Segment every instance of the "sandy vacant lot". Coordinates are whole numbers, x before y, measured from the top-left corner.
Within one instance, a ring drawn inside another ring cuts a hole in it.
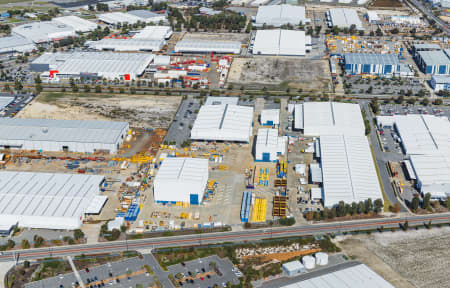
[[[228,84],[232,83],[234,87],[242,85],[247,89],[252,88],[260,89],[264,86],[268,88],[280,88],[284,89],[288,87],[295,89],[301,88],[307,91],[328,89],[330,78],[328,62],[324,60],[312,60],[303,58],[289,57],[255,57],[250,59],[242,58],[234,58],[228,77]]]
[[[175,97],[136,95],[109,95],[58,93],[43,93],[23,109],[17,116],[20,118],[37,118],[79,120],[105,120],[128,121],[132,127],[157,128],[168,128],[173,117],[177,110],[182,97]]]
[[[249,35],[248,34],[240,33],[220,33],[200,32],[196,32],[194,33],[186,33],[183,38],[183,40],[196,40],[221,41],[238,41],[242,43],[246,43],[249,39]]]
[[[449,287],[450,279],[450,275],[445,272],[450,265],[450,252],[448,248],[450,244],[450,227],[444,228],[437,228],[429,230],[424,229],[420,230],[411,230],[407,232],[393,232],[375,233],[371,235],[352,236],[338,243],[347,255],[358,260],[366,264],[373,269],[396,287],[405,288],[410,288],[414,287],[423,288],[434,288]]]

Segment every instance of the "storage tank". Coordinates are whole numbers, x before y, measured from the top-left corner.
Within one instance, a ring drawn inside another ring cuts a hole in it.
[[[328,256],[327,254],[322,252],[319,252],[315,254],[316,262],[317,265],[320,266],[324,266],[328,264]]]
[[[302,263],[305,267],[305,268],[309,270],[315,268],[315,258],[312,256],[304,256],[302,259]]]

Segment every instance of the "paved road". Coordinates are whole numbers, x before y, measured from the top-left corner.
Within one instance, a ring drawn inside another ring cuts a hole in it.
[[[413,4],[416,7],[424,14],[429,18],[427,19],[433,19],[436,23],[437,25],[441,27],[444,32],[448,35],[450,35],[450,27],[443,21],[438,17],[435,16],[432,11],[423,5],[420,1],[414,0],[409,0],[409,2]]]
[[[388,159],[391,153],[387,154],[381,150],[378,140],[378,138],[375,127],[376,127],[371,113],[367,101],[361,101],[361,104],[366,113],[368,120],[370,121],[371,131],[369,136],[371,144],[376,160],[380,176],[384,191],[387,197],[392,204],[399,203],[401,206],[402,212],[406,212],[407,210],[402,202],[398,201],[395,195],[386,165]],[[395,160],[400,160],[399,158]],[[394,159],[390,159],[391,161]]]
[[[344,232],[358,231],[370,229],[376,229],[382,226],[384,228],[396,228],[407,220],[410,227],[422,225],[430,221],[434,224],[439,224],[450,223],[450,213],[437,214],[422,216],[410,216],[391,218],[382,218],[366,220],[298,226],[296,227],[284,227],[225,232],[219,233],[199,234],[156,238],[122,241],[118,241],[103,243],[79,245],[9,251],[0,256],[0,261],[11,261],[15,255],[19,254],[19,260],[32,259],[40,259],[46,257],[59,257],[71,255],[88,254],[115,252],[126,250],[151,249],[161,247],[170,247],[189,246],[209,244],[229,242],[239,242],[252,241],[272,238],[313,235],[321,235],[329,233],[338,234]]]

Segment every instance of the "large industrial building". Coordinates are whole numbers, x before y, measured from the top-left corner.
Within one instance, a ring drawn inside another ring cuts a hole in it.
[[[133,37],[133,39],[158,40],[168,40],[171,36],[173,33],[171,26],[147,26],[143,29],[138,31]]]
[[[180,202],[192,204],[202,204],[204,194],[207,187],[208,177],[208,159],[188,158],[170,158],[164,159],[154,180],[154,201],[158,203],[175,203]]]
[[[412,73],[410,68],[405,64],[400,63],[397,55],[393,54],[377,54],[355,53],[344,53],[344,62],[345,72],[349,74],[365,74],[380,75],[389,76],[393,75],[408,76]]]
[[[305,14],[305,7],[301,6],[297,6],[285,4],[280,5],[259,6],[257,14],[255,20],[255,25],[260,26],[264,25],[278,27],[288,24],[295,26],[301,23],[306,24],[310,22],[310,19],[306,19]]]
[[[320,159],[322,171],[321,179],[314,179],[314,183],[322,183],[322,199],[324,207],[333,207],[341,201],[348,203],[364,201],[370,198],[374,200],[383,198],[381,192],[374,161],[371,153],[370,148],[365,132],[364,121],[358,104],[331,102],[306,102],[302,104],[296,104],[294,108],[294,129],[302,130],[304,135],[319,137],[319,145],[315,145],[316,157]]]
[[[85,33],[85,32],[89,32],[94,30],[97,28],[97,24],[88,20],[76,16],[70,15],[72,16],[66,16],[58,17],[51,20],[54,22],[60,24],[66,25],[73,28],[75,31]]]
[[[201,40],[194,39],[190,40],[182,40],[176,43],[174,51],[177,53],[211,53],[211,52],[223,54],[240,54],[241,50],[241,43],[238,41],[219,41]]]
[[[100,194],[100,186],[105,180],[104,176],[94,175],[66,174],[2,171],[0,171],[0,225],[17,222],[20,227],[29,228],[66,229],[70,230],[80,228],[86,214],[99,214],[108,197]]]
[[[358,264],[336,270],[335,269],[331,272],[325,274],[321,273],[312,277],[307,277],[304,279],[299,281],[294,278],[292,280],[288,279],[288,280],[283,279],[284,282],[288,282],[289,284],[282,284],[277,287],[284,288],[355,288],[368,287],[375,288],[396,288],[364,264]],[[269,287],[275,287],[274,285]]]
[[[450,123],[448,117],[439,117],[432,115],[423,115],[412,114],[408,115],[377,116],[377,124],[381,127],[394,127],[401,139],[401,144],[404,152],[410,156],[410,162],[412,167],[410,178],[416,180],[416,186],[423,194],[430,193],[433,199],[443,200],[450,196]]]
[[[430,86],[432,87],[435,92],[442,91],[450,91],[450,76],[436,75],[432,75],[430,82]]]
[[[256,32],[256,36],[252,53],[255,55],[274,55],[297,56],[305,56],[306,52],[311,50],[311,36],[306,36],[304,31],[285,30],[277,29],[274,30],[259,30]]]
[[[329,10],[326,14],[327,20],[330,27],[335,26],[341,28],[351,28],[353,24],[356,30],[364,30],[362,23],[355,9],[343,8],[334,8]]]
[[[0,148],[5,149],[39,150],[48,151],[64,151],[90,153],[101,151],[112,153],[116,153],[127,134],[129,129],[129,124],[125,122],[99,121],[65,120],[33,119],[11,118],[0,118]]]
[[[20,25],[12,28],[12,34],[21,36],[30,40],[37,44],[42,43],[50,42],[63,39],[69,37],[76,37],[77,35],[76,30],[72,27],[68,25],[61,23],[50,21],[45,21],[41,22],[33,22],[25,24]]]
[[[98,41],[88,41],[85,45],[92,49],[102,51],[131,51],[156,52],[161,51],[164,45],[164,40],[158,40],[136,39],[132,38],[128,39],[116,39],[110,38],[108,39],[102,39]]]
[[[278,109],[265,109],[261,111],[260,121],[261,125],[266,126],[274,126],[278,127],[278,126],[280,123],[280,110]]]
[[[320,135],[320,148],[323,183],[323,188],[324,194],[322,198],[324,207],[332,207],[336,205],[341,201],[348,203],[363,201],[370,199],[374,200],[383,198],[368,141],[364,134],[359,136],[353,136],[345,135]]]
[[[134,10],[126,13],[122,12],[114,12],[97,15],[98,20],[104,23],[111,25],[115,25],[127,23],[128,24],[134,24],[139,22],[148,23],[152,23],[157,24],[161,21],[166,22],[167,18],[164,14],[157,14],[150,11],[144,10]]]
[[[432,51],[418,51],[415,58],[417,63],[419,67],[425,74],[444,75],[450,74],[450,60],[447,54],[446,54],[441,50],[436,50]]]
[[[226,105],[203,105],[200,109],[191,131],[191,139],[195,140],[214,141],[225,141],[249,143],[252,132],[253,118],[253,107],[240,106],[224,104]]]
[[[303,130],[303,134],[309,136],[316,136],[332,134],[364,135],[365,131],[364,123],[359,105],[355,104],[332,102],[305,102],[304,104],[296,104],[294,114],[294,128],[297,130]]]
[[[81,78],[79,77],[91,78],[129,80],[135,79],[143,74],[148,65],[152,63],[154,56],[153,54],[133,53],[94,52],[82,52],[66,53],[59,52],[55,53],[45,53],[30,63],[30,70],[34,72],[49,72],[53,73],[53,77],[65,79],[72,78]]]
[[[268,162],[278,162],[278,155],[284,155],[286,150],[287,140],[287,136],[278,136],[278,129],[263,128],[258,130],[255,149],[255,161]]]
[[[22,54],[28,52],[32,52],[32,51],[37,49],[37,48],[33,42],[33,41],[18,35],[10,35],[12,36],[1,37],[0,40],[0,54],[11,54],[18,53]]]

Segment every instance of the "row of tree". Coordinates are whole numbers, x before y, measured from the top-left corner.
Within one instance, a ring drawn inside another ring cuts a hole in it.
[[[383,202],[381,199],[377,199],[373,202],[370,198],[365,201],[355,202],[350,203],[352,204],[345,203],[344,201],[340,201],[336,207],[330,208],[325,207],[321,212],[316,211],[307,213],[305,216],[308,221],[315,220],[317,221],[332,219],[339,217],[351,216],[355,216],[365,214],[369,215],[370,214],[375,213],[377,214],[381,212],[383,208]]]

